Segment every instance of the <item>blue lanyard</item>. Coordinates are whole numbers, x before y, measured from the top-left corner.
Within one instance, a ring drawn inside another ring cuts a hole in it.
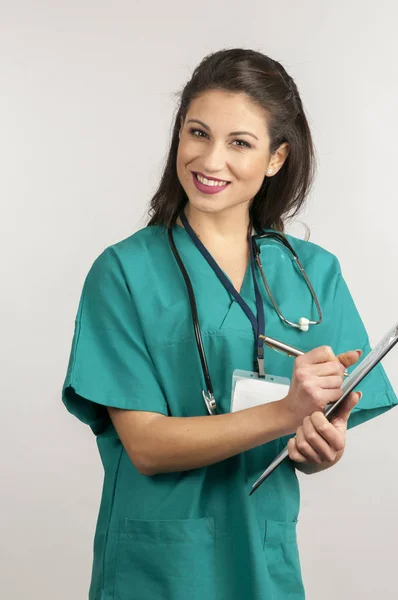
[[[250,262],[255,293],[256,307],[257,318],[250,308],[237,291],[200,240],[190,225],[183,211],[180,215],[180,219],[191,239],[213,270],[225,288],[236,300],[250,321],[252,326],[256,342],[257,369],[260,376],[264,377],[264,351],[263,342],[259,335],[265,335],[265,324],[264,309],[255,273],[255,262],[253,248],[251,242],[251,226],[249,229],[248,238],[250,253]]]

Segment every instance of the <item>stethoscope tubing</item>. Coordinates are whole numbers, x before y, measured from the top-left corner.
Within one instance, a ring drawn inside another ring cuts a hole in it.
[[[252,246],[255,258],[257,264],[265,287],[276,312],[281,320],[290,326],[296,328],[301,328],[298,324],[294,323],[289,320],[282,314],[266,279],[260,257],[260,251],[256,243],[257,239],[271,238],[280,241],[291,254],[297,267],[300,271],[305,281],[317,308],[318,316],[319,317],[317,321],[308,320],[308,325],[317,325],[323,322],[323,316],[319,301],[311,283],[294,249],[288,241],[285,236],[277,232],[264,232],[261,234],[252,236]]]
[[[195,296],[192,284],[189,276],[183,263],[175,244],[171,228],[168,228],[168,238],[175,258],[183,276],[187,288],[191,309],[192,318],[195,336],[202,368],[207,390],[210,395],[214,397],[214,392],[207,361],[200,327]]]

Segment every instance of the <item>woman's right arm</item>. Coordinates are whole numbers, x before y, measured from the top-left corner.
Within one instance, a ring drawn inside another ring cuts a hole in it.
[[[213,464],[263,444],[295,432],[306,416],[323,409],[328,403],[336,401],[341,395],[341,387],[344,369],[358,360],[358,354],[354,351],[336,357],[331,348],[325,346],[312,350],[295,360],[291,386],[288,395],[284,399],[233,413],[211,416],[189,417],[171,417],[152,412],[123,410],[108,407],[109,414],[121,441],[132,462],[141,473],[149,476],[161,473],[194,469]]]

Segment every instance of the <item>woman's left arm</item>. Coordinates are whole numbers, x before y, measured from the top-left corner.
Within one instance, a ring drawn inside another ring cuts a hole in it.
[[[347,398],[336,416],[329,422],[322,412],[317,412],[306,418],[297,431],[295,437],[289,440],[288,445],[289,456],[296,464],[297,469],[307,474],[317,473],[333,466],[340,460],[344,452],[346,440],[347,424],[351,411],[361,398],[361,392],[353,392]]]

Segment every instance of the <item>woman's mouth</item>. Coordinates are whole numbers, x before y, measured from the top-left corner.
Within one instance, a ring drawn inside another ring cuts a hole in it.
[[[230,182],[226,181],[212,180],[208,179],[197,173],[192,172],[193,180],[194,184],[199,191],[206,194],[215,194],[220,192],[226,189],[230,184]]]

